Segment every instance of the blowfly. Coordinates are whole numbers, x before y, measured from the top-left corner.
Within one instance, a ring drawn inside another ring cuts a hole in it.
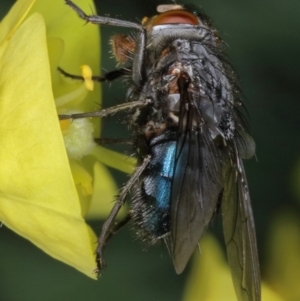
[[[156,15],[150,18],[144,18],[140,24],[103,16],[87,15],[70,0],[65,0],[66,4],[72,8],[82,19],[90,23],[124,27],[137,31],[134,35],[116,35],[110,38],[115,59],[123,66],[93,80],[108,81],[124,77],[128,83],[127,102],[101,111],[81,114],[61,115],[61,119],[94,116],[102,117],[121,111],[125,111],[133,133],[133,143],[138,162],[138,166],[128,181],[120,191],[115,204],[102,229],[98,244],[97,255],[98,273],[103,265],[103,248],[109,237],[131,219],[138,236],[150,244],[161,241],[165,243],[172,259],[176,272],[182,273],[209,223],[216,213],[221,209],[226,247],[236,294],[239,301],[260,301],[260,276],[254,223],[247,181],[242,159],[251,158],[255,152],[255,143],[249,134],[241,111],[243,107],[234,72],[223,53],[223,42],[205,14],[191,6],[184,6],[175,4],[158,6]],[[131,200],[131,208],[125,220],[116,225],[114,221],[119,210],[129,196]],[[63,71],[66,76],[78,78],[67,73]]]

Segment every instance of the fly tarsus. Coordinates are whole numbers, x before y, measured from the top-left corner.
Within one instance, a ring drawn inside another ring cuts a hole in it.
[[[131,216],[129,212],[123,220],[114,224],[111,229],[110,228],[104,240],[105,241],[100,243],[100,239],[97,249],[96,256],[96,262],[97,266],[94,270],[93,272],[100,276],[100,273],[103,269],[105,265],[105,263],[103,259],[103,252],[104,248],[110,239],[127,225],[127,223],[131,220]]]
[[[132,139],[128,139],[114,138],[95,138],[94,140],[97,144],[102,145],[116,144],[129,145],[133,145],[133,143]]]
[[[124,110],[128,110],[139,107],[143,107],[152,103],[152,100],[148,99],[143,100],[124,103],[116,106],[101,110],[87,113],[67,114],[59,115],[59,120],[72,119],[76,119],[92,117],[102,117],[110,115],[113,115]]]
[[[85,14],[85,13],[81,8],[76,5],[76,4],[69,0],[65,0],[65,4],[67,5],[75,11],[81,19],[86,20],[87,22],[91,22],[90,21],[89,19],[92,17]]]
[[[112,209],[107,219],[103,225],[101,233],[98,240],[98,244],[96,258],[97,267],[94,271],[94,273],[100,274],[105,264],[103,258],[103,251],[106,243],[111,237],[114,233],[112,231],[116,232],[122,228],[129,221],[131,217],[130,212],[125,219],[118,224],[114,226],[112,226],[117,215],[119,211],[125,202],[127,196],[130,190],[139,178],[146,167],[149,164],[151,157],[147,155],[141,165],[137,167],[135,171],[131,176],[129,180],[121,190],[113,208]]]
[[[108,72],[103,76],[97,76],[99,75],[92,76],[92,80],[95,82],[110,82],[123,76],[126,75],[130,74],[130,72],[129,70],[124,68],[120,68],[120,69],[113,70]],[[84,81],[84,77],[81,75],[72,74],[67,72],[63,69],[61,67],[57,67],[57,70],[66,77],[76,80],[79,80]]]
[[[57,67],[57,69],[60,73],[66,77],[76,80],[80,80],[83,81],[84,79],[84,77],[80,75],[71,74],[62,69],[63,68]]]
[[[77,13],[80,18],[84,20],[88,23],[97,24],[109,25],[136,29],[141,31],[143,28],[140,24],[123,20],[102,16],[92,15],[88,15],[80,8],[74,3],[73,2],[69,0],[65,0],[65,4],[67,5]]]

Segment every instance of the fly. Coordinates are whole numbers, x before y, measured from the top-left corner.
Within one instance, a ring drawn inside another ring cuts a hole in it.
[[[124,66],[93,79],[100,81],[111,81],[117,78],[127,77],[129,85],[126,103],[97,112],[72,115],[61,115],[60,119],[94,116],[101,117],[125,110],[133,132],[135,149],[138,160],[138,165],[128,182],[124,185],[108,218],[105,222],[98,242],[97,255],[98,273],[103,266],[103,249],[110,236],[131,219],[140,238],[151,244],[162,241],[166,244],[177,273],[182,273],[209,223],[220,207],[222,212],[224,236],[236,294],[239,301],[260,301],[260,276],[254,223],[247,181],[242,159],[251,158],[255,152],[255,143],[247,131],[241,111],[242,105],[234,73],[230,65],[222,53],[223,44],[218,34],[205,14],[191,6],[183,6],[175,4],[157,6],[158,14],[150,18],[144,18],[141,24],[126,21],[103,16],[87,15],[70,0],[64,0],[85,22],[135,29],[138,34],[133,36],[116,35],[110,40],[116,60]],[[115,216],[131,193],[131,208],[125,220],[117,225],[114,224]]]

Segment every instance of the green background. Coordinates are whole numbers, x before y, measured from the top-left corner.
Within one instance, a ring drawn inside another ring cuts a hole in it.
[[[271,223],[276,216],[284,212],[291,212],[300,219],[299,195],[297,166],[299,165],[300,143],[299,135],[300,125],[300,75],[300,40],[299,36],[300,22],[300,1],[292,0],[257,0],[251,1],[229,0],[201,0],[193,3],[201,6],[213,20],[222,37],[228,45],[227,53],[240,78],[242,89],[246,97],[246,105],[249,112],[249,120],[251,131],[257,146],[257,161],[252,159],[245,163],[249,182],[258,237],[258,242],[263,274],[268,257],[267,241]],[[49,257],[27,241],[8,230],[3,226],[0,230],[0,301],[25,301],[102,300],[106,301],[117,300],[156,300],[173,301],[182,300],[183,288],[189,272],[189,268],[180,276],[176,275],[164,247],[157,246],[146,250],[126,229],[111,241],[106,251],[106,260],[109,264],[99,282],[93,281],[69,267]],[[156,5],[163,3],[156,1],[118,0],[102,1],[96,1],[99,13],[138,22],[142,17],[154,14]],[[111,34],[122,32],[123,29],[102,27],[102,67],[106,70],[114,69],[115,61],[110,58],[108,42]],[[110,86],[104,87],[103,103],[108,106],[125,100],[125,93],[114,93],[121,83],[114,83]],[[110,119],[103,122],[104,135],[111,135],[113,131],[118,131],[119,136],[123,126]],[[0,0],[0,16],[4,15],[14,1]],[[120,184],[126,180],[125,176],[114,172]],[[99,234],[102,221],[91,224]],[[213,230],[220,239],[220,230],[217,224]]]

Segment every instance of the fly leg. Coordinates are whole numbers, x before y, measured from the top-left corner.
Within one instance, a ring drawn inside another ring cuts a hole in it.
[[[85,113],[71,114],[67,114],[59,115],[59,120],[70,119],[75,119],[91,117],[102,117],[115,114],[120,111],[134,109],[132,108],[142,107],[151,103],[151,99],[145,99],[147,100],[135,101],[122,104],[106,109],[94,112]],[[129,73],[129,69],[121,68],[109,72],[102,76],[92,76],[92,81],[103,82],[109,82],[114,80],[124,75]],[[59,67],[58,66],[58,71],[62,73],[65,76],[77,80],[84,80],[83,76],[79,75],[75,75],[67,72]]]
[[[126,75],[130,74],[130,70],[129,70],[125,68],[120,68],[108,72],[102,76],[92,76],[92,80],[96,82],[110,82],[125,75]],[[62,69],[63,68],[58,67],[57,70],[63,75],[72,79],[84,81],[84,77],[80,75],[77,75],[69,73]]]
[[[116,113],[125,110],[129,110],[134,108],[143,107],[152,103],[152,99],[146,99],[144,100],[134,101],[121,104],[105,109],[103,109],[99,111],[85,113],[71,114],[67,114],[59,115],[59,119],[61,120],[68,119],[77,119],[91,117],[102,117],[115,114]]]
[[[118,222],[116,222],[109,230],[105,231],[108,232],[106,236],[102,246],[102,251],[110,239],[126,226],[127,224],[131,219],[130,211],[126,216],[125,218]],[[99,244],[97,248],[97,253],[96,258],[97,266],[94,270],[93,272],[97,274],[99,274],[99,271],[103,268],[104,262],[99,257],[98,252]],[[101,265],[100,263],[101,261]]]
[[[131,28],[142,30],[142,26],[140,24],[123,20],[112,18],[106,16],[88,15],[74,3],[73,2],[69,0],[65,0],[65,4],[72,8],[78,15],[81,19],[85,20],[87,23],[98,24],[108,25],[115,26]]]
[[[95,138],[94,140],[97,144],[102,145],[108,144],[129,145],[133,145],[133,143],[132,139],[113,138]]]
[[[128,21],[112,18],[106,16],[88,15],[79,7],[74,3],[70,0],[65,0],[65,4],[75,11],[81,19],[85,20],[87,23],[98,24],[128,28],[134,29],[140,31],[139,38],[139,42],[137,43],[138,47],[136,49],[135,53],[135,57],[133,61],[132,74],[132,78],[134,82],[139,86],[144,79],[145,72],[143,63],[146,49],[146,29],[140,24]]]
[[[104,248],[105,246],[111,238],[126,226],[127,224],[131,219],[130,211],[126,216],[125,218],[120,221],[115,223],[111,228],[107,234],[105,238],[103,245]]]
[[[150,156],[147,156],[139,167],[137,167],[135,171],[132,175],[129,180],[121,190],[119,194],[115,204],[107,219],[103,225],[101,233],[98,242],[97,253],[96,258],[97,268],[93,271],[98,274],[99,274],[101,270],[104,265],[103,256],[103,251],[105,244],[111,235],[109,230],[113,228],[112,225],[121,207],[122,207],[129,192],[132,187],[138,180],[144,170],[150,161]]]

